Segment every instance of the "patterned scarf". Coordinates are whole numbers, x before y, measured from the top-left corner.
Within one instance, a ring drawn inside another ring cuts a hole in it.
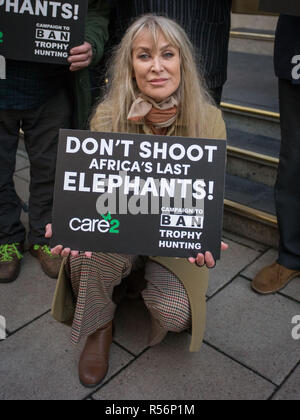
[[[178,100],[175,94],[165,100],[159,103],[157,103],[151,98],[141,94],[133,103],[128,116],[128,120],[134,122],[138,123],[144,120],[144,121],[154,134],[161,135],[166,135],[168,129],[176,120],[178,112]]]

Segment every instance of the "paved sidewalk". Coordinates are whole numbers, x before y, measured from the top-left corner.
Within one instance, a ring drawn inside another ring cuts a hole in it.
[[[296,279],[280,293],[270,296],[261,296],[252,292],[250,288],[250,281],[259,269],[276,258],[276,251],[246,239],[224,232],[224,237],[230,245],[230,249],[212,273],[208,297],[208,319],[205,340],[201,351],[197,353],[188,353],[190,337],[188,333],[171,334],[158,346],[151,348],[147,347],[147,336],[149,329],[149,316],[141,300],[123,302],[118,310],[116,321],[116,333],[111,354],[110,370],[104,383],[93,391],[80,386],[77,375],[77,364],[82,346],[74,347],[70,342],[70,329],[54,321],[50,313],[51,302],[56,283],[44,275],[36,261],[26,252],[21,273],[16,283],[0,286],[0,314],[6,318],[8,338],[0,342],[0,400],[22,399],[39,400],[69,399],[122,400],[249,400],[259,399],[300,400],[300,340],[292,339],[292,318],[300,313],[300,279]],[[28,201],[29,164],[25,152],[19,151],[15,178],[17,191],[24,201]],[[27,215],[23,214],[23,221],[27,225]]]

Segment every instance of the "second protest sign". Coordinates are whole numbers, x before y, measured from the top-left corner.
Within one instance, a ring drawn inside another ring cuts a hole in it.
[[[84,40],[85,25],[88,1],[84,0],[77,0],[71,3],[64,0],[60,1],[20,0],[0,0],[0,54],[7,59],[53,64],[68,64],[67,59],[72,48],[83,44]]]

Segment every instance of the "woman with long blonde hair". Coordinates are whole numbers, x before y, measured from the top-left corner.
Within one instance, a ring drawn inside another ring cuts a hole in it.
[[[222,139],[226,138],[225,125],[220,111],[215,107],[197,73],[192,46],[182,28],[171,20],[161,16],[147,15],[135,21],[129,28],[115,53],[110,72],[111,77],[110,88],[106,98],[99,104],[91,120],[90,126],[92,131],[136,133],[169,136],[183,136]],[[109,363],[109,351],[112,340],[112,324],[116,307],[113,297],[115,288],[141,263],[137,256],[99,253],[80,253],[58,246],[53,249],[53,254],[60,254],[65,257],[58,284],[58,290],[62,282],[69,282],[76,297],[76,307],[73,314],[72,342],[76,343],[84,336],[88,336],[79,364],[79,379],[84,386],[91,387],[98,385],[106,375]],[[166,258],[157,259],[150,257],[146,262],[142,261],[145,267],[145,282],[141,280],[136,291],[141,293],[152,319],[149,345],[156,345],[164,338],[168,331],[179,332],[188,329],[192,326],[193,332],[190,351],[198,351],[201,345],[204,331],[199,327],[205,316],[205,294],[208,284],[208,268],[213,268],[215,264],[212,254],[207,252],[189,260]],[[51,226],[47,225],[47,237],[51,236]],[[53,312],[54,316],[59,312],[54,304]],[[227,249],[226,245],[222,243],[222,249]]]
[[[207,105],[214,105],[206,87],[203,76],[198,72],[195,61],[193,47],[184,30],[175,22],[162,16],[146,15],[133,23],[127,31],[115,52],[108,72],[111,77],[110,88],[106,97],[96,110],[91,122],[91,129],[97,131],[107,124],[112,132],[139,132],[139,125],[131,124],[127,117],[134,101],[140,95],[140,91],[132,72],[133,65],[132,48],[133,42],[143,30],[149,31],[155,44],[157,41],[158,31],[162,30],[167,41],[180,50],[181,72],[181,82],[176,95],[181,104],[177,119],[174,136],[180,127],[184,127],[186,136],[208,138],[215,134],[213,125],[207,121],[210,109]]]

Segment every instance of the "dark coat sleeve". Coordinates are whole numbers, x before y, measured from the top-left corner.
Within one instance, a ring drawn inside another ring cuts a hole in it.
[[[85,40],[91,44],[93,49],[93,55],[92,66],[96,65],[102,57],[104,51],[104,47],[106,42],[108,38],[108,21],[110,10],[110,0],[89,0],[88,7],[88,12],[87,16],[86,27]]]
[[[287,15],[280,15],[278,22],[276,33],[274,61],[276,74],[278,78],[289,80],[293,83],[299,84],[300,82],[299,76],[293,78],[294,68],[296,65],[299,69],[300,45],[300,17]]]

